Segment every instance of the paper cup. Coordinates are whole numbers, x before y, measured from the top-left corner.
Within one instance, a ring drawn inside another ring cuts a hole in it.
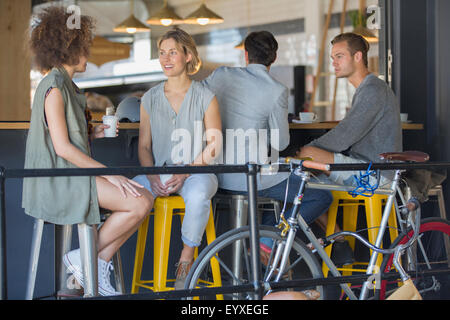
[[[118,120],[116,116],[112,115],[106,115],[102,117],[103,121],[103,124],[108,125],[109,125],[109,128],[105,128],[104,133],[105,133],[105,137],[116,137],[117,122]]]
[[[174,175],[170,174],[162,174],[160,175],[160,179],[162,183],[162,184],[166,185],[166,182]],[[172,189],[171,186],[168,190]]]

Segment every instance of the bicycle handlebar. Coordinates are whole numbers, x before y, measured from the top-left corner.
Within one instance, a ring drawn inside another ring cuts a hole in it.
[[[329,164],[326,164],[313,161],[312,160],[311,158],[299,159],[293,158],[289,158],[289,157],[284,160],[288,163],[292,163],[300,165],[307,168],[314,169],[322,171],[328,171],[331,169],[330,168]]]

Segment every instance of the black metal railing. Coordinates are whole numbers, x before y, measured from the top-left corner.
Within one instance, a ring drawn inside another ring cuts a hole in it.
[[[0,166],[0,300],[7,299],[6,238],[6,218],[5,183],[6,179],[37,177],[117,175],[160,174],[203,174],[212,173],[216,174],[239,173],[246,174],[249,206],[249,217],[252,283],[247,285],[217,288],[208,288],[188,290],[181,290],[177,292],[153,293],[153,295],[144,295],[146,299],[152,298],[159,299],[166,297],[183,297],[201,295],[205,292],[209,295],[229,292],[235,290],[234,292],[253,292],[255,299],[261,299],[265,284],[260,280],[260,263],[258,246],[259,230],[256,217],[257,201],[257,183],[256,176],[261,170],[262,166],[255,164],[247,164],[245,165],[221,165],[199,166],[175,166],[153,167],[125,167],[91,168],[49,169],[8,169]],[[450,162],[428,162],[426,163],[373,163],[371,169],[376,170],[446,169],[450,167]],[[322,279],[299,280],[287,281],[277,284],[273,283],[274,286],[294,287],[299,285],[299,281],[308,282],[309,286],[312,280],[315,284],[335,281],[350,282],[347,275],[344,279],[336,279],[332,280]],[[330,171],[352,171],[367,170],[368,164],[330,164]],[[277,166],[278,172],[289,172],[292,167],[288,164],[281,164]],[[367,275],[359,276],[362,282],[367,279]]]

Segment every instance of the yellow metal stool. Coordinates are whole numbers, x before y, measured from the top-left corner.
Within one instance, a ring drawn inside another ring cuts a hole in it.
[[[182,221],[185,213],[185,204],[182,196],[171,196],[167,197],[159,197],[155,200],[153,213],[154,217],[154,263],[153,280],[142,280],[141,277],[150,215],[145,218],[138,230],[133,277],[132,280],[131,293],[138,293],[140,287],[146,288],[155,291],[164,291],[173,289],[173,287],[167,287],[167,282],[176,280],[168,280],[167,275],[172,221],[173,215],[179,215]],[[205,231],[208,244],[216,239],[212,209],[210,209],[210,214]],[[221,282],[219,265],[217,259],[212,259],[211,264],[213,279],[212,285],[217,286],[221,286]]]
[[[328,211],[328,219],[326,231],[326,236],[333,234],[335,230],[338,208],[343,206],[343,230],[355,232],[357,227],[358,211],[359,206],[364,206],[365,208],[368,236],[370,242],[375,243],[382,217],[382,207],[388,196],[375,194],[371,197],[367,197],[361,196],[353,197],[346,191],[331,191],[333,196],[333,201]],[[392,243],[398,235],[397,222],[394,206],[392,206],[388,222],[390,239]],[[356,265],[367,264],[369,263],[354,262],[352,265],[345,266],[345,268],[338,268],[344,275],[348,275],[354,272],[366,272],[366,269],[356,269],[352,267]],[[348,237],[349,244],[354,252],[355,249],[355,238]],[[324,262],[322,268],[324,276],[327,277],[329,269]],[[331,257],[332,244],[325,248],[326,253]],[[382,255],[378,255],[376,265],[379,267],[382,261]],[[372,250],[369,251],[372,255]]]

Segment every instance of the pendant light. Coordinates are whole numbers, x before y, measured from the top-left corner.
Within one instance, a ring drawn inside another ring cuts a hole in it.
[[[220,16],[215,13],[208,8],[207,8],[205,4],[205,0],[202,0],[202,3],[199,8],[190,14],[184,19],[184,23],[189,24],[201,24],[199,25],[216,24],[223,23],[224,19]]]
[[[167,26],[175,24],[179,24],[183,23],[183,19],[176,14],[172,9],[168,7],[167,0],[165,0],[164,3],[163,7],[154,15],[149,18],[146,22],[151,25],[162,25]]]
[[[117,25],[113,30],[115,32],[122,33],[126,33],[133,34],[139,32],[149,32],[150,28],[144,24],[135,17],[133,13],[134,11],[134,0],[131,0],[130,4],[131,10],[131,15],[126,19]]]

